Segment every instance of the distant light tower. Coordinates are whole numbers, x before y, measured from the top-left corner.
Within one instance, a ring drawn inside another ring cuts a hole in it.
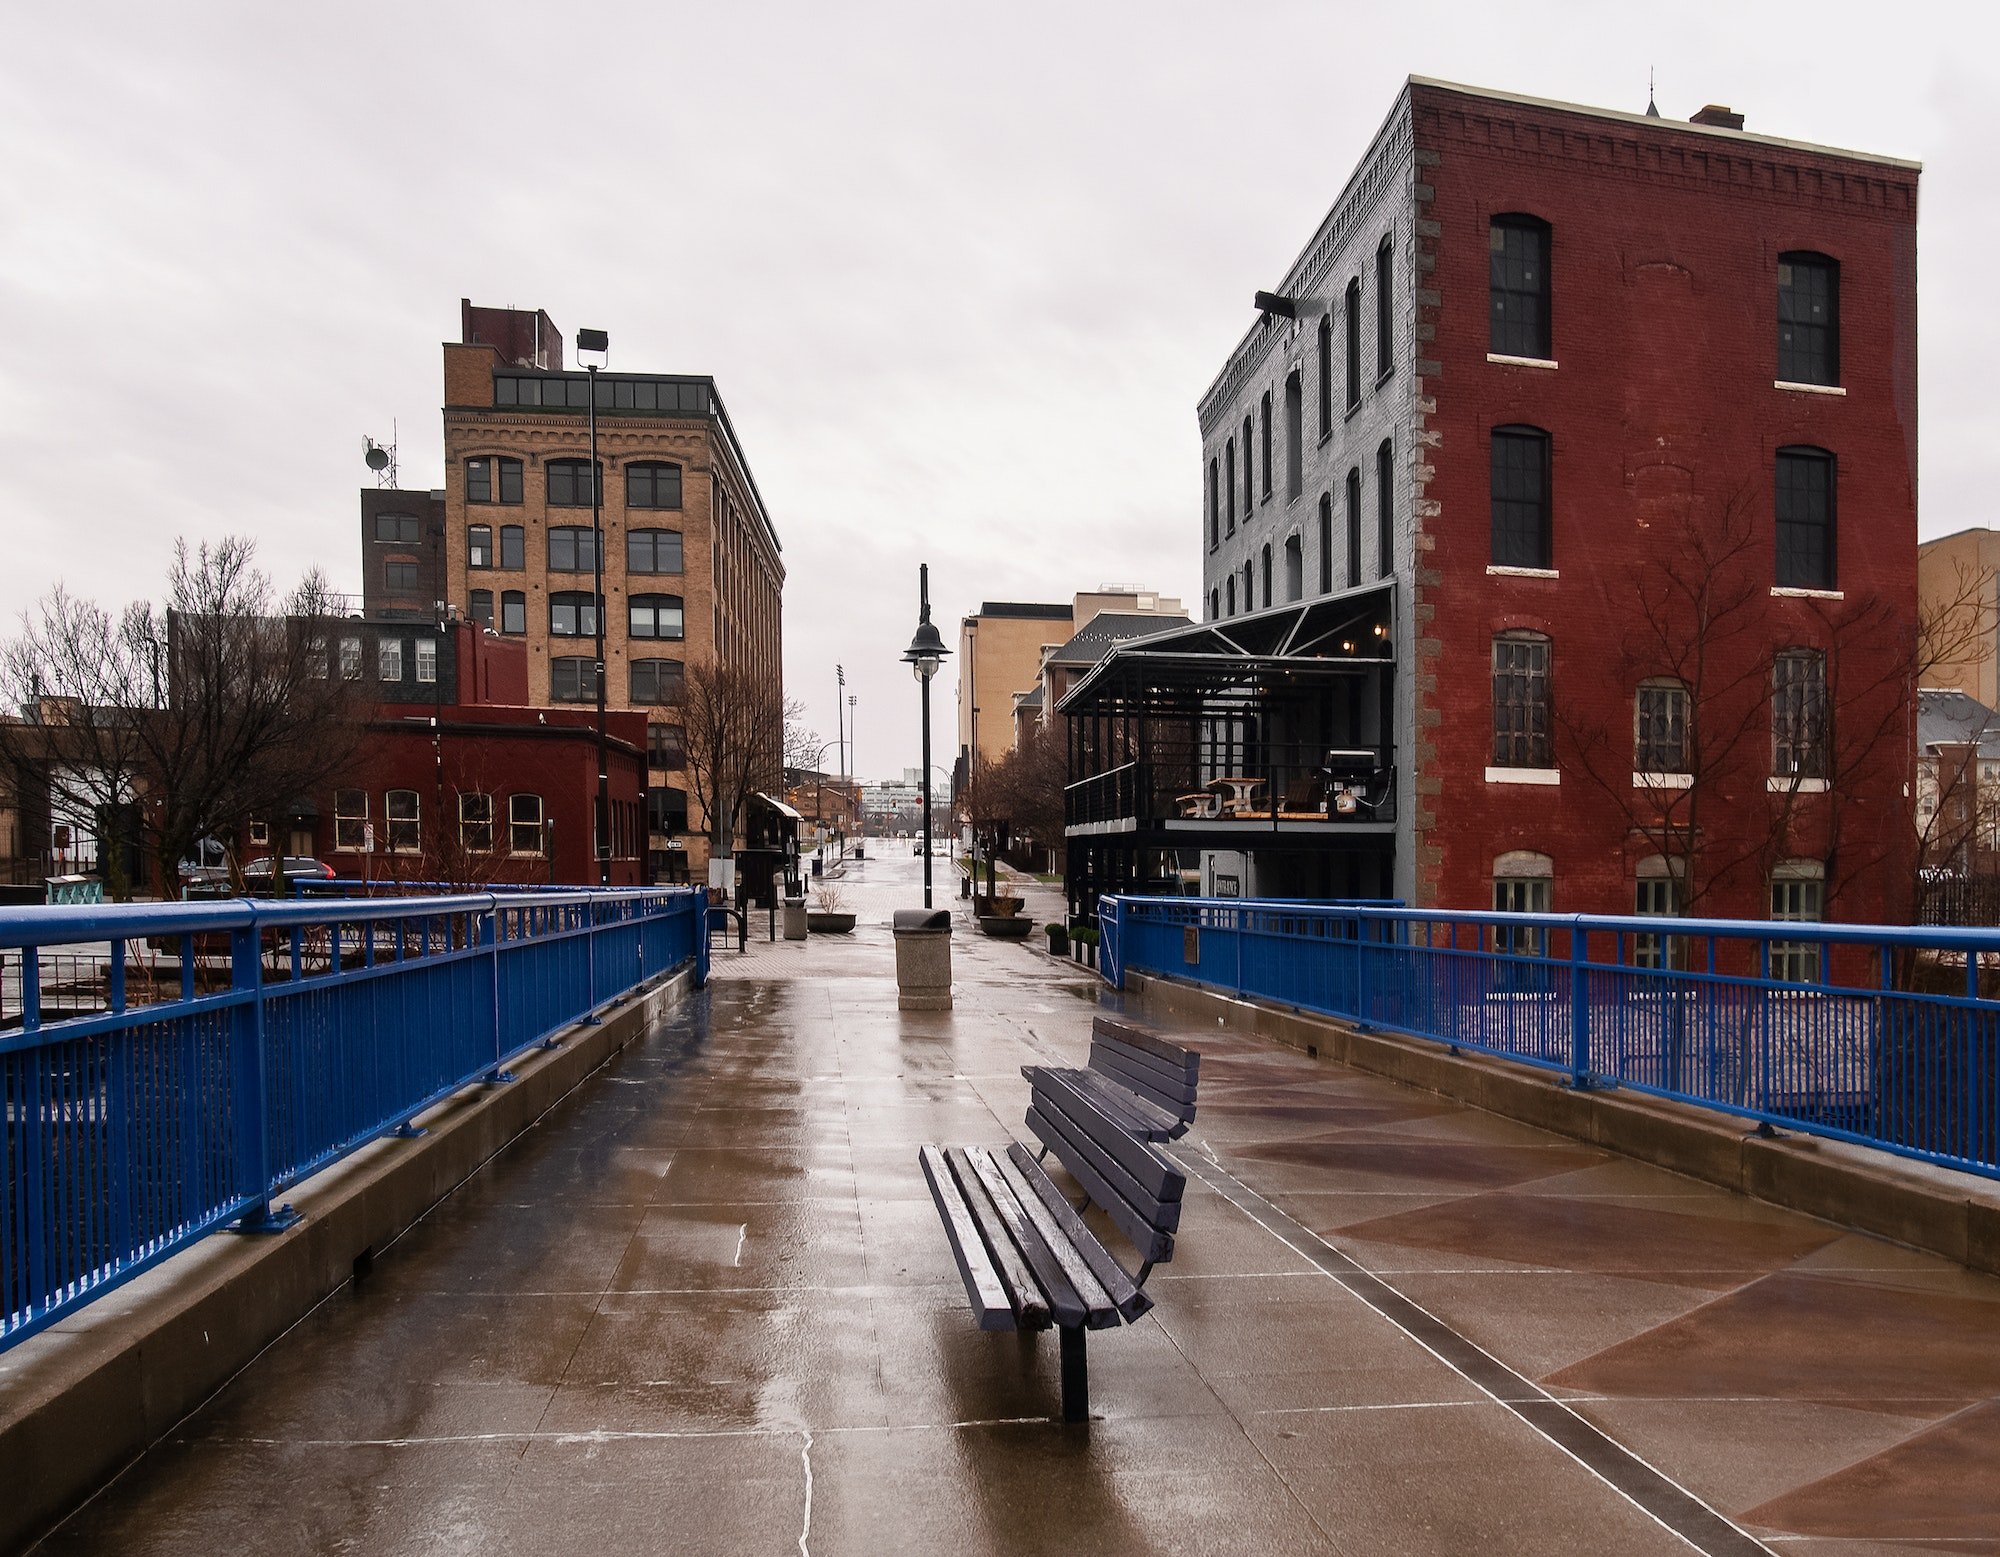
[[[858,763],[855,759],[857,740],[857,715],[858,696],[850,693],[847,698],[848,710],[848,718],[847,723],[850,764],[851,768],[858,767]]]
[[[930,756],[930,683],[948,652],[937,629],[931,622],[928,592],[928,565],[920,566],[920,620],[911,644],[902,657],[911,667],[921,686],[922,778],[922,805],[924,850],[924,905],[927,910],[933,906],[932,898]]]

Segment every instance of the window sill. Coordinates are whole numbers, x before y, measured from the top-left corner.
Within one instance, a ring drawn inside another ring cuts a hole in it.
[[[1555,768],[1488,767],[1483,771],[1486,782],[1495,784],[1556,785],[1560,784],[1560,770]]]
[[[1844,386],[1830,385],[1822,385],[1790,381],[1774,380],[1774,388],[1779,390],[1800,393],[1842,397],[1847,396],[1847,390]]]
[[[1394,376],[1393,365],[1380,371],[1375,382],[1375,386],[1378,390]]]
[[[1632,775],[1633,788],[1682,790],[1691,789],[1693,781],[1691,774],[1675,772],[1634,771]]]
[[[1522,367],[1553,371],[1558,368],[1557,360],[1498,354],[1489,352],[1485,359],[1492,364],[1515,367]]]
[[[1324,447],[1332,441],[1333,435],[1333,430],[1329,428],[1319,434],[1317,442],[1317,446]]]
[[[1774,586],[1769,590],[1772,598],[1788,598],[1838,600],[1845,600],[1844,591],[1812,588]]]
[[[1828,792],[1829,782],[1822,778],[1794,778],[1773,775],[1767,779],[1767,791],[1773,793],[1784,793],[1791,792],[1816,794]]]
[[[1362,410],[1363,400],[1357,399],[1347,406],[1342,421],[1350,421]]]
[[[1560,579],[1560,570],[1489,564],[1485,570],[1488,576],[1548,579]]]

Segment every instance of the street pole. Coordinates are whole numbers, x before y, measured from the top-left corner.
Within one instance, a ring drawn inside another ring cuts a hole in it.
[[[601,478],[598,460],[595,387],[599,365],[586,365],[589,383],[588,414],[593,553],[596,721],[596,748],[598,773],[596,840],[600,887],[608,887],[611,865],[610,818],[610,792],[608,768],[607,707],[605,654],[604,551],[601,518]]]
[[[836,705],[837,731],[837,743],[842,770],[842,777],[848,776],[850,770],[847,765],[847,749],[844,716],[845,689],[844,666],[837,664],[836,669],[837,684]]]
[[[921,684],[922,796],[924,905],[927,910],[933,906],[931,848],[932,808],[929,780],[931,743],[930,720],[930,684],[944,657],[949,653],[931,620],[928,593],[928,565],[920,566],[920,619],[915,637],[903,657]]]

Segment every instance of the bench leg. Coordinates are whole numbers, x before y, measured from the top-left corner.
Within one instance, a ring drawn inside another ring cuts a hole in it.
[[[1080,1326],[1059,1328],[1061,1385],[1063,1420],[1067,1423],[1087,1422],[1089,1418],[1089,1398],[1085,1344],[1085,1330]]]

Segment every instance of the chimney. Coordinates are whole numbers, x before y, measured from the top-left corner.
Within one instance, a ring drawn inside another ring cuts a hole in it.
[[[1744,127],[1744,116],[1740,113],[1733,112],[1727,106],[1710,104],[1693,114],[1689,122],[1693,124],[1739,130]]]

